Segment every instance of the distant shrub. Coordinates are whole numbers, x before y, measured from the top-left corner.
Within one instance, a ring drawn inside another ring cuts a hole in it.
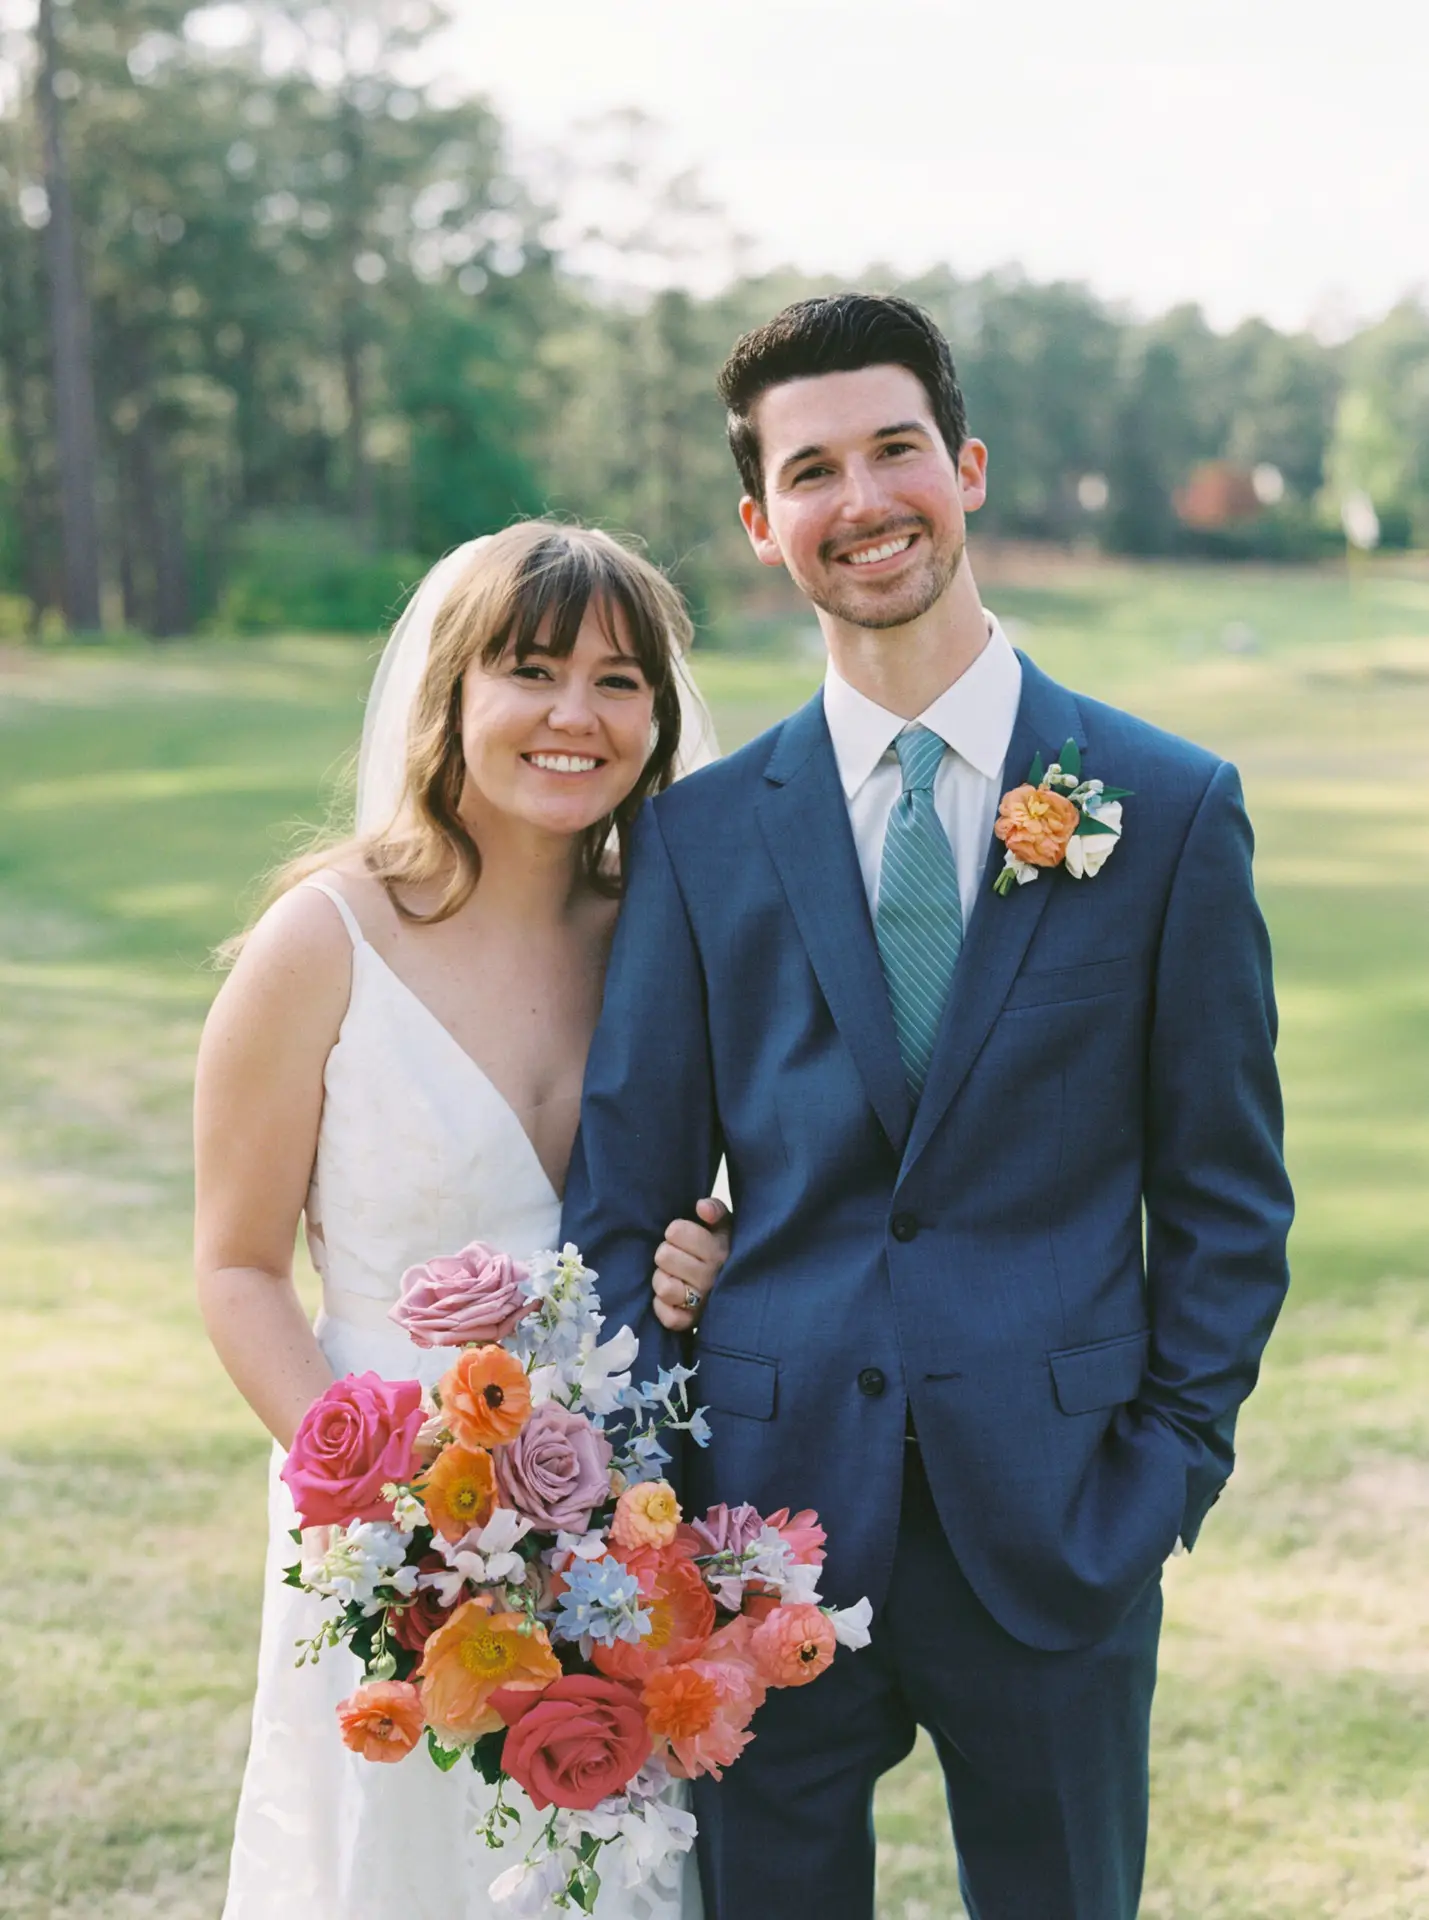
[[[33,611],[30,601],[23,595],[0,591],[0,642],[24,640],[30,637],[33,627]]]
[[[210,625],[223,632],[258,633],[284,630],[341,633],[371,633],[388,626],[426,566],[413,555],[365,552],[348,524],[327,516],[297,512],[291,515],[254,517],[241,531]]]

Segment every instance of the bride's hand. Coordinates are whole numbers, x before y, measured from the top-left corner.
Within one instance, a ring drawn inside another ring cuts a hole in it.
[[[721,1201],[707,1197],[696,1204],[697,1220],[678,1220],[670,1223],[655,1256],[654,1309],[658,1321],[669,1330],[686,1333],[697,1325],[710,1291],[729,1255],[731,1214]]]

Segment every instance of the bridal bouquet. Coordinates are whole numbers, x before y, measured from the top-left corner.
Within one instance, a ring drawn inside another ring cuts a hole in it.
[[[709,1442],[704,1411],[688,1407],[689,1368],[675,1366],[638,1388],[630,1380],[638,1343],[628,1327],[604,1342],[595,1279],[573,1245],[522,1264],[479,1244],[407,1272],[392,1318],[418,1346],[458,1349],[435,1390],[365,1372],[336,1381],[305,1414],[283,1470],[304,1528],[329,1528],[325,1549],[288,1569],[286,1580],[332,1602],[319,1633],[300,1645],[300,1665],[347,1643],[366,1676],[337,1712],[342,1740],[371,1762],[402,1762],[421,1742],[438,1768],[470,1763],[495,1790],[481,1832],[498,1849],[523,1820],[523,1803],[548,1816],[522,1860],[497,1877],[491,1892],[515,1916],[594,1907],[603,1871],[625,1886],[668,1880],[695,1836],[695,1820],[667,1796],[670,1780],[722,1774],[752,1738],[751,1723],[769,1688],[809,1684],[829,1667],[836,1647],[868,1644],[869,1602],[838,1612],[817,1594],[825,1534],[815,1513],[717,1507],[688,1524],[662,1471],[674,1433]]]

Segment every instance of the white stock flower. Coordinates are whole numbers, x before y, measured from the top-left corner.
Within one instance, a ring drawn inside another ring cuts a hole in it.
[[[872,1610],[870,1601],[865,1597],[851,1608],[828,1610],[828,1617],[834,1629],[838,1644],[853,1650],[859,1650],[869,1645],[871,1637],[870,1630]]]
[[[522,1582],[526,1572],[526,1560],[512,1549],[531,1530],[532,1522],[510,1510],[497,1508],[485,1525],[470,1531],[455,1543],[441,1541],[440,1550],[451,1572],[434,1571],[420,1576],[419,1585],[435,1590],[444,1608],[455,1604],[465,1581],[477,1587]]]
[[[1022,860],[1009,849],[1004,857],[1004,870],[1011,872],[1018,886],[1029,884],[1037,878],[1039,870],[1035,865]]]
[[[609,1416],[619,1408],[623,1390],[630,1385],[630,1372],[638,1353],[638,1340],[632,1329],[625,1325],[609,1340],[597,1346],[592,1339],[583,1349],[580,1368],[573,1383],[579,1388],[581,1409],[598,1417]]]
[[[1110,832],[1086,835],[1074,834],[1068,844],[1066,854],[1066,869],[1075,878],[1094,877],[1101,869],[1118,843],[1122,829],[1122,806],[1120,801],[1090,805],[1085,809],[1089,817],[1110,828]]]
[[[565,1888],[575,1863],[574,1855],[568,1860],[556,1853],[547,1853],[536,1860],[526,1859],[500,1873],[489,1885],[489,1898],[516,1920],[540,1920],[549,1912],[555,1896]]]
[[[383,1585],[394,1585],[405,1594],[412,1590],[411,1583],[402,1578],[406,1553],[412,1535],[387,1522],[354,1522],[333,1538],[325,1555],[310,1577],[309,1584],[317,1591],[345,1604],[356,1603],[371,1613],[376,1605],[376,1589]]]

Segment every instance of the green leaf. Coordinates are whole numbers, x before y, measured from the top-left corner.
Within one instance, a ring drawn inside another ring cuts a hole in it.
[[[301,1546],[302,1540],[302,1529],[298,1528],[294,1528],[289,1531],[289,1536],[295,1544]]]
[[[1107,802],[1124,799],[1133,796],[1134,790],[1129,790],[1112,787],[1105,787],[1100,799]]]
[[[1060,753],[1059,760],[1063,771],[1077,779],[1081,778],[1081,756],[1080,751],[1074,739],[1069,738]]]
[[[501,1760],[506,1733],[504,1728],[486,1734],[476,1741],[469,1751],[472,1764],[487,1784],[494,1785],[501,1778],[503,1770]]]
[[[1040,785],[1045,775],[1046,767],[1040,752],[1035,755],[1030,767],[1027,784],[1035,787]]]
[[[286,1570],[283,1581],[285,1585],[294,1588],[301,1589],[303,1585],[300,1565],[294,1565]]]
[[[1074,837],[1101,834],[1107,834],[1116,835],[1118,830],[1096,819],[1089,815],[1084,815],[1074,831]]]
[[[430,1756],[436,1766],[444,1772],[450,1771],[462,1757],[462,1748],[446,1748],[439,1743],[433,1730],[428,1727],[427,1734],[427,1745]]]
[[[600,1877],[591,1866],[583,1864],[573,1872],[568,1887],[568,1892],[583,1913],[593,1913],[600,1889]]]

